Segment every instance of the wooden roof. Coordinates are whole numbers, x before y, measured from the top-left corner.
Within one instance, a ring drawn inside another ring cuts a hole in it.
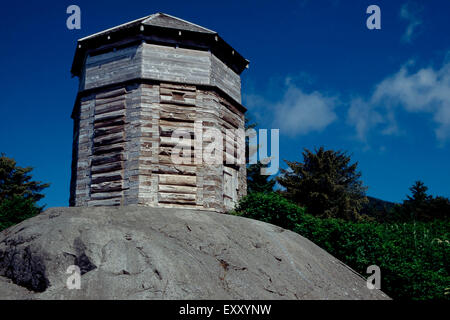
[[[153,43],[172,46],[176,45],[183,47],[201,50],[209,50],[237,73],[239,74],[248,66],[249,61],[243,57],[219,36],[217,32],[176,17],[162,13],[155,13],[88,36],[78,40],[74,59],[71,71],[74,76],[79,76],[87,53],[106,51],[119,47],[123,47],[144,41],[148,43]]]

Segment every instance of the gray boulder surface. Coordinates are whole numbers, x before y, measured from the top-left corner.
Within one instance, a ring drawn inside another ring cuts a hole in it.
[[[0,299],[390,299],[381,290],[369,290],[364,279],[350,268],[304,237],[295,233],[270,224],[237,216],[185,209],[154,208],[139,206],[118,207],[91,207],[51,208],[40,214],[0,233]],[[69,289],[66,284],[71,274],[66,271],[72,265],[78,265],[81,271],[81,289]]]

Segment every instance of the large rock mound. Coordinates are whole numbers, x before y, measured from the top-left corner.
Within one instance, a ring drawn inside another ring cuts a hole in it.
[[[381,291],[367,289],[365,280],[344,264],[302,236],[267,223],[234,216],[183,209],[166,209],[131,206],[127,207],[54,208],[0,233],[0,298],[27,299],[384,299],[389,298]],[[65,273],[70,265],[78,265],[81,270],[81,289],[68,289],[66,283],[70,274]]]

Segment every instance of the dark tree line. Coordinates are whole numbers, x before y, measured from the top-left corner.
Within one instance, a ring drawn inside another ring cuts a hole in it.
[[[352,163],[351,158],[346,152],[330,150],[321,147],[312,151],[305,149],[302,154],[303,162],[284,160],[289,168],[281,170],[281,174],[274,179],[267,176],[261,175],[261,170],[265,165],[260,163],[248,165],[247,174],[248,193],[260,192],[265,193],[273,192],[276,182],[284,189],[277,190],[282,196],[301,207],[305,208],[306,212],[318,217],[331,218],[340,218],[353,221],[362,220],[374,220],[380,222],[409,221],[430,221],[436,219],[446,219],[450,217],[450,199],[441,196],[433,197],[427,193],[428,189],[422,181],[417,181],[410,189],[411,194],[400,204],[396,204],[366,196],[367,187],[363,185],[357,162]]]

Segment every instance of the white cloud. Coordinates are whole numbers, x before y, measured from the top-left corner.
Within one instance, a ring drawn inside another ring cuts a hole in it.
[[[419,69],[415,72],[410,72],[410,66],[404,66],[395,74],[383,80],[377,85],[371,98],[366,101],[360,98],[356,98],[352,100],[347,116],[347,122],[354,126],[359,139],[365,142],[367,133],[372,129],[383,124],[382,134],[392,134],[398,132],[398,125],[395,116],[396,111],[400,109],[412,113],[417,113],[419,112],[431,114],[436,125],[435,132],[437,138],[441,144],[445,143],[450,137],[450,62],[442,64],[442,67],[436,70],[432,67]]]
[[[306,93],[300,88],[293,86],[289,86],[280,102],[275,104],[273,108],[274,116],[273,126],[277,128],[280,128],[282,132],[292,136],[306,134],[315,131],[321,131],[336,120],[337,116],[334,110],[336,103],[336,99],[331,97],[327,97],[319,92]]]
[[[450,140],[450,51],[446,60],[440,67],[414,68],[414,63],[410,62],[401,67],[398,71],[382,80],[375,86],[371,95],[366,98],[359,96],[352,97],[346,102],[348,106],[346,120],[347,124],[354,128],[358,140],[367,143],[368,136],[373,133],[384,135],[402,134],[407,133],[407,123],[403,123],[398,116],[400,112],[429,114],[434,125],[433,129],[439,143],[443,145]],[[290,77],[284,80],[285,88],[279,101],[272,103],[263,96],[252,94],[245,96],[246,104],[256,113],[258,120],[262,119],[266,125],[281,129],[281,133],[293,136],[322,131],[337,120],[336,107],[343,103],[335,96],[330,96],[318,91],[308,91],[304,89],[305,84],[295,84]],[[424,126],[429,126],[430,122],[424,122]]]
[[[402,41],[405,42],[410,43],[417,32],[417,28],[423,23],[419,16],[422,10],[422,8],[417,5],[413,3],[406,3],[401,6],[400,12],[400,17],[405,20],[406,20],[408,24],[406,29],[402,37]]]
[[[423,112],[432,113],[434,121],[437,125],[435,132],[438,139],[443,143],[450,137],[450,62],[445,64],[438,71],[431,68],[420,69],[415,73],[409,73],[406,67],[401,68],[397,74],[382,81],[377,87],[373,97],[374,103],[385,103],[390,106],[400,106],[409,112]]]
[[[385,79],[380,83],[377,86],[372,99],[375,104],[387,99],[388,104],[402,104],[406,110],[411,112],[422,111],[431,111],[433,102],[438,96],[435,91],[443,84],[440,79],[438,79],[441,70],[435,71],[431,68],[421,69],[415,73],[409,73],[407,67],[402,67],[397,73],[392,76]]]
[[[375,110],[369,103],[358,97],[351,100],[350,105],[348,112],[347,119],[347,123],[355,127],[357,138],[362,141],[366,141],[368,131],[384,121],[382,117],[377,110]]]

